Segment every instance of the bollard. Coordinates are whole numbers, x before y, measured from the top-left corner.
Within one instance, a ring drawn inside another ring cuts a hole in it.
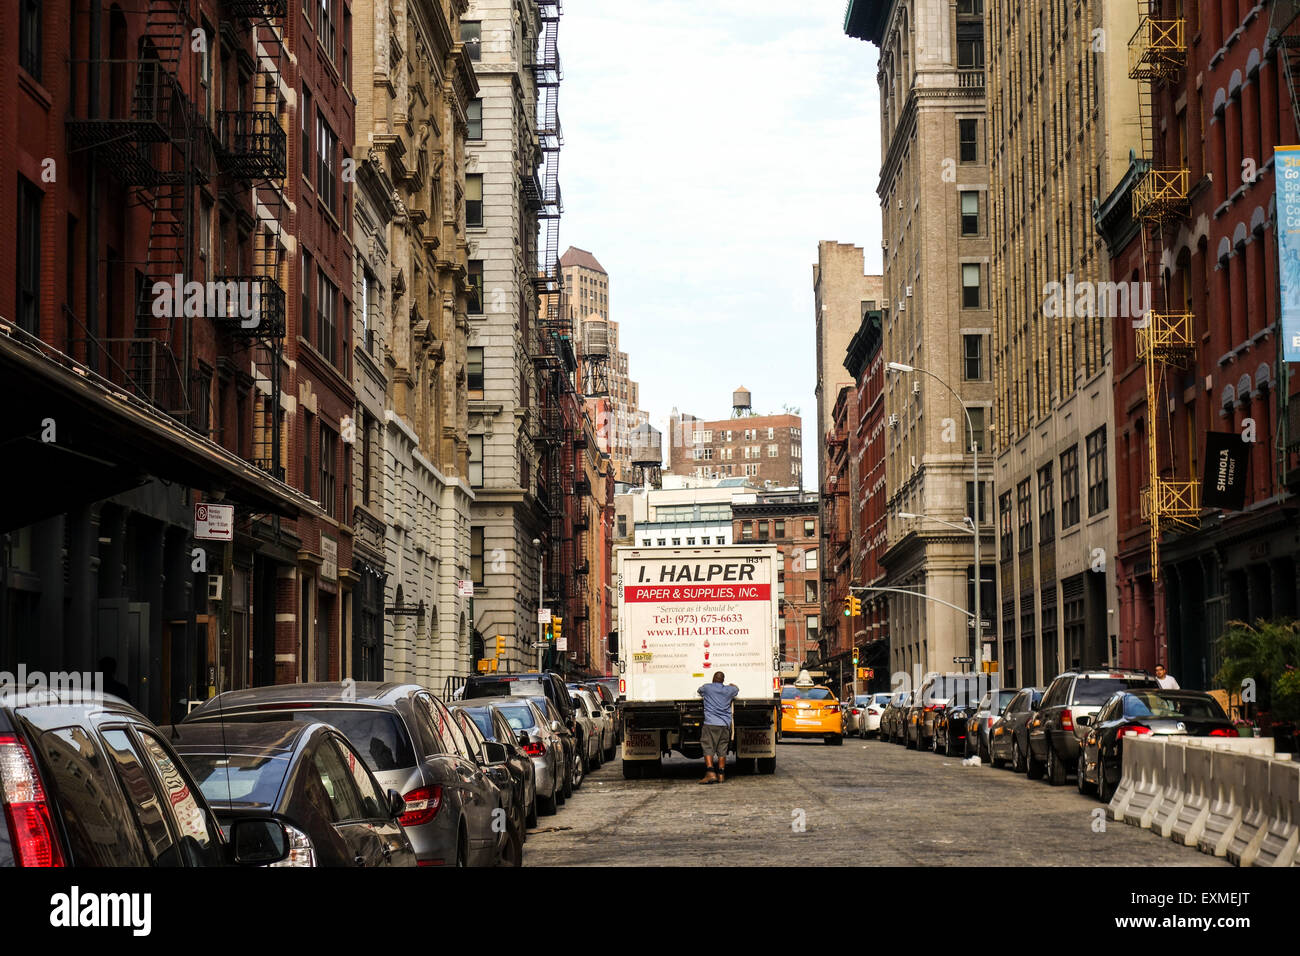
[[[1165,739],[1145,739],[1125,740],[1124,759],[1127,764],[1131,746],[1137,740],[1141,740],[1142,746],[1132,751],[1134,762],[1132,793],[1123,813],[1123,818],[1126,823],[1148,829],[1160,804],[1164,787],[1164,753],[1167,745]]]
[[[1208,788],[1211,775],[1211,759],[1214,751],[1204,747],[1190,746],[1185,751],[1185,779],[1184,803],[1171,828],[1171,839],[1183,845],[1195,846],[1200,838],[1209,811],[1210,801]]]
[[[1269,785],[1270,819],[1254,861],[1255,866],[1285,867],[1294,865],[1300,857],[1296,850],[1300,842],[1300,763],[1288,760],[1271,760],[1269,764]]]
[[[1252,755],[1247,758],[1245,772],[1245,800],[1241,822],[1227,848],[1227,858],[1238,866],[1251,866],[1258,853],[1269,823],[1271,806],[1269,781],[1271,761],[1263,756]]]
[[[1187,748],[1185,739],[1171,738],[1166,744],[1164,752],[1164,777],[1165,785],[1160,804],[1152,818],[1151,829],[1163,838],[1170,838],[1173,824],[1183,807],[1186,793],[1185,756]]]
[[[1202,831],[1196,842],[1200,851],[1216,856],[1224,856],[1231,840],[1241,822],[1245,800],[1246,762],[1252,758],[1249,754],[1230,751],[1226,748],[1212,747],[1208,789],[1210,802]]]

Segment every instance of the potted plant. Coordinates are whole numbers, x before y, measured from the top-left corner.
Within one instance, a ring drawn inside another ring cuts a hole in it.
[[[1247,706],[1247,716],[1254,716],[1263,735],[1276,737],[1279,750],[1295,750],[1296,725],[1300,720],[1300,620],[1271,620],[1252,623],[1230,621],[1228,630],[1221,640],[1223,664],[1215,678],[1224,686],[1240,693]]]

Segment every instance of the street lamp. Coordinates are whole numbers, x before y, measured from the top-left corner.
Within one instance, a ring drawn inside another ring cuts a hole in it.
[[[965,415],[971,437],[970,448],[973,455],[973,479],[974,487],[973,502],[974,514],[971,528],[974,542],[975,585],[974,590],[974,613],[975,619],[974,666],[977,673],[982,668],[981,653],[983,637],[983,620],[981,612],[982,572],[981,558],[980,509],[982,494],[978,477],[978,445],[969,411],[960,395],[940,377],[925,369],[898,362],[888,362],[887,371],[895,374],[913,372],[925,375],[935,380],[957,400]]]

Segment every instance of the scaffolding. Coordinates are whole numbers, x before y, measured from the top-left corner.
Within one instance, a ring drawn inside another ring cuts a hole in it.
[[[1158,19],[1159,0],[1139,0],[1139,25],[1129,43],[1129,75],[1139,83],[1139,126],[1146,170],[1132,191],[1132,213],[1140,228],[1143,280],[1152,289],[1151,274],[1160,275],[1160,264],[1165,258],[1167,236],[1188,213],[1189,170],[1162,163],[1164,151],[1154,132],[1155,96],[1158,88],[1178,76],[1186,67],[1185,19]],[[1160,420],[1166,418],[1170,400],[1169,371],[1186,367],[1193,360],[1192,315],[1169,310],[1170,289],[1160,280],[1165,309],[1148,311],[1136,328],[1137,355],[1144,367],[1148,416],[1147,439],[1147,485],[1141,490],[1141,516],[1149,526],[1152,581],[1158,580],[1160,538],[1167,531],[1196,529],[1200,511],[1200,488],[1198,479],[1164,475],[1160,462]],[[1171,430],[1166,422],[1169,471],[1175,470]]]

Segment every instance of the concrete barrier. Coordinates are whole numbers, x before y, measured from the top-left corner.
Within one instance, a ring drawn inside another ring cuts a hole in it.
[[[1161,797],[1161,801],[1152,818],[1151,829],[1163,838],[1169,838],[1175,821],[1184,804],[1186,787],[1185,761],[1186,745],[1184,740],[1171,739],[1166,744],[1164,751],[1164,787]]]
[[[1210,807],[1210,787],[1213,751],[1207,747],[1190,746],[1185,748],[1185,779],[1184,802],[1171,828],[1171,839],[1178,843],[1189,846],[1196,846],[1203,831]]]
[[[1125,741],[1121,763],[1121,776],[1111,800],[1108,805],[1112,819],[1119,821],[1123,820],[1129,802],[1134,792],[1136,777],[1137,758],[1135,754],[1141,753],[1141,745],[1151,743],[1141,738],[1130,738]],[[1100,766],[1101,758],[1099,751],[1098,760]]]
[[[1246,761],[1245,770],[1244,804],[1240,824],[1228,845],[1226,854],[1229,860],[1239,866],[1251,866],[1257,856],[1269,824],[1271,807],[1269,778],[1272,761],[1251,755]]]
[[[1186,742],[1190,746],[1222,751],[1227,751],[1260,755],[1270,757],[1274,756],[1275,750],[1275,739],[1269,738],[1253,737],[1249,738],[1231,737],[1185,737]]]
[[[1126,766],[1132,753],[1133,761],[1133,785],[1132,792],[1123,812],[1123,818],[1126,823],[1148,829],[1161,802],[1164,785],[1164,754],[1167,742],[1163,739],[1124,738],[1123,761]],[[1144,746],[1132,747],[1139,739]]]
[[[1241,822],[1246,801],[1245,787],[1247,762],[1263,758],[1227,748],[1211,747],[1211,764],[1208,788],[1210,803],[1201,833],[1196,842],[1201,851],[1216,856],[1226,856],[1227,849]]]
[[[1269,763],[1269,822],[1261,838],[1258,851],[1252,865],[1261,866],[1285,867],[1300,864],[1300,853],[1296,850],[1300,844],[1300,763],[1290,760],[1273,760]]]

